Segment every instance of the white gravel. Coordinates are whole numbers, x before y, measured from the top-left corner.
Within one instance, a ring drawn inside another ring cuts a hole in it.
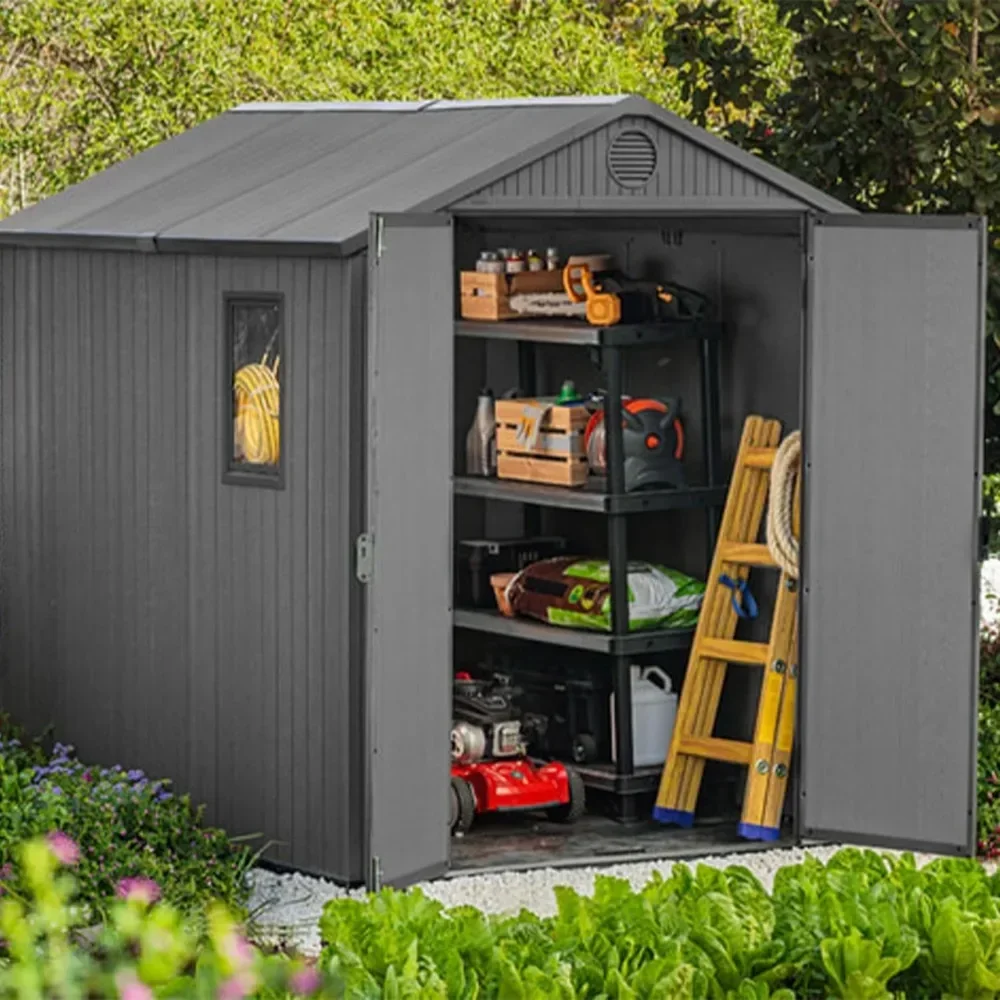
[[[543,916],[555,913],[554,886],[569,886],[584,894],[592,893],[595,874],[607,874],[627,879],[637,890],[647,883],[654,872],[667,874],[674,863],[669,861],[655,861],[571,869],[543,869],[443,879],[421,884],[424,893],[448,906],[473,905],[490,914],[516,913],[524,908]],[[259,868],[252,873],[253,889],[251,909],[255,937],[262,942],[278,942],[295,947],[305,954],[316,954],[321,949],[318,922],[327,901],[348,895],[363,899],[363,890],[349,892],[329,881],[298,874],[279,874]],[[769,890],[778,868],[801,862],[807,854],[825,861],[840,848],[831,846],[738,853],[683,860],[688,865],[702,863],[722,868],[735,864],[747,866]],[[985,621],[1000,622],[1000,560],[991,560],[983,565],[982,610]],[[934,855],[917,855],[918,864],[924,865]]]

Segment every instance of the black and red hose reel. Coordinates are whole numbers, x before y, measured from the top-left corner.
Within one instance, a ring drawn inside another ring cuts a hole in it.
[[[646,489],[685,488],[687,481],[683,467],[684,451],[684,430],[680,415],[680,399],[632,398],[622,398],[622,426],[625,490],[629,492]],[[593,413],[585,429],[585,448],[592,471],[599,474],[607,473],[606,434],[603,408]]]

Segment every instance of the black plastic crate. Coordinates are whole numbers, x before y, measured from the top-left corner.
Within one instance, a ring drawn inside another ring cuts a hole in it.
[[[528,538],[460,540],[457,545],[456,589],[458,605],[467,608],[496,609],[496,603],[489,577],[496,573],[517,572],[531,563],[565,554],[567,546],[566,538],[558,536],[538,536]]]

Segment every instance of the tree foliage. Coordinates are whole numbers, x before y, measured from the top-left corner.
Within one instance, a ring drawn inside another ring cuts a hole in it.
[[[675,0],[239,0],[0,0],[0,217],[247,100],[397,100],[636,92],[671,107],[680,102],[673,72],[663,68],[663,38],[674,17]],[[772,9],[766,3],[732,22],[744,46],[768,62],[781,65],[779,32]]]
[[[759,87],[770,67],[746,45],[712,42],[730,31],[732,13],[709,0],[679,6],[676,27],[667,38],[667,61],[677,69],[681,98],[690,106],[693,119],[851,205],[880,212],[983,214],[990,218],[987,369],[986,471],[1000,473],[1000,0],[822,0],[786,0],[780,5],[783,23],[796,37],[790,82],[774,99],[766,100]],[[735,105],[748,111],[736,120],[724,110]]]

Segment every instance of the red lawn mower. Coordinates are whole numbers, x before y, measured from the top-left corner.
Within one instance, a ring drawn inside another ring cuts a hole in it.
[[[514,704],[517,692],[505,678],[495,677],[491,681],[476,680],[466,673],[458,673],[454,682],[453,727],[451,733],[451,805],[450,826],[452,833],[466,833],[471,827],[477,814],[542,810],[551,821],[573,823],[584,814],[585,790],[580,774],[563,763],[535,761],[528,756],[527,747],[531,734],[544,732],[547,720],[542,716],[519,713]]]

